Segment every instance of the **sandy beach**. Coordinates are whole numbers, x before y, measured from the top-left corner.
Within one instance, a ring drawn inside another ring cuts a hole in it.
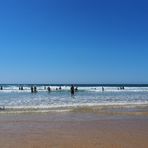
[[[107,1],[99,0],[0,0],[0,148],[148,148],[148,18],[148,0],[141,1],[125,0],[105,0]]]
[[[16,114],[0,114],[0,147],[5,148],[66,148],[148,148],[148,117],[147,112],[141,112],[139,113],[135,112],[122,114],[118,113],[119,114],[102,114],[90,112],[74,112],[52,113],[38,113]]]

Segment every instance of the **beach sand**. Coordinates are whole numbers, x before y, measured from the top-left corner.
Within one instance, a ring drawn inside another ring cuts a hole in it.
[[[148,117],[147,113],[139,114],[137,113],[129,115],[129,113],[121,114],[100,114],[92,112],[65,112],[61,113],[39,113],[17,114],[0,114],[0,148],[148,148]]]

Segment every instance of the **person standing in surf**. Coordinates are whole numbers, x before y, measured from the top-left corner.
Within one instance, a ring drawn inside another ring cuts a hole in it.
[[[49,87],[47,88],[48,92],[51,92],[51,88]]]
[[[74,95],[75,93],[74,85],[72,85],[71,88],[71,95]]]

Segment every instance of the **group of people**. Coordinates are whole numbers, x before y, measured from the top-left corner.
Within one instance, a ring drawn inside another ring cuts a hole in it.
[[[121,87],[119,87],[118,90],[124,90],[126,88],[123,86]]]
[[[71,95],[72,95],[76,94],[74,93],[78,91],[78,87],[75,88],[74,85],[73,86],[72,84],[70,89]],[[36,86],[32,87],[34,86],[31,86],[31,93],[37,93],[37,87]],[[49,87],[47,87],[48,92],[51,92],[51,88]],[[62,88],[60,87],[58,88],[55,89],[57,90],[62,90]],[[18,90],[24,90],[22,89],[18,88],[20,89]],[[21,88],[23,88],[22,86]],[[45,87],[44,89],[46,89]]]
[[[78,87],[75,88],[74,85],[71,85],[71,90],[70,88],[71,92],[71,96],[72,95],[76,94],[74,93],[78,91]]]
[[[32,85],[31,89],[31,93],[37,93],[37,87],[35,86],[34,88]]]
[[[73,95],[76,94],[74,93],[78,91],[78,87],[74,87],[74,85],[71,85],[70,91],[72,96]],[[31,93],[37,93],[37,87],[35,86],[31,86],[30,90],[31,88]],[[21,86],[20,85],[19,90],[24,90],[23,86]],[[47,87],[48,92],[51,92],[51,88],[49,87]],[[62,89],[61,85],[58,89],[57,87],[56,90],[62,90]],[[0,90],[3,90],[3,88],[1,85]],[[43,88],[46,89],[46,87]]]
[[[19,90],[21,90],[25,89],[21,86],[20,88],[19,86]]]

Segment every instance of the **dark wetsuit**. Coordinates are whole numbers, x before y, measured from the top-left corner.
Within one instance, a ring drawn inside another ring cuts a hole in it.
[[[31,89],[31,93],[35,92],[34,91],[32,86]]]
[[[71,89],[71,95],[74,95],[75,92],[74,87],[72,84]]]
[[[49,88],[48,86],[48,92],[52,91],[51,90],[50,86]]]

